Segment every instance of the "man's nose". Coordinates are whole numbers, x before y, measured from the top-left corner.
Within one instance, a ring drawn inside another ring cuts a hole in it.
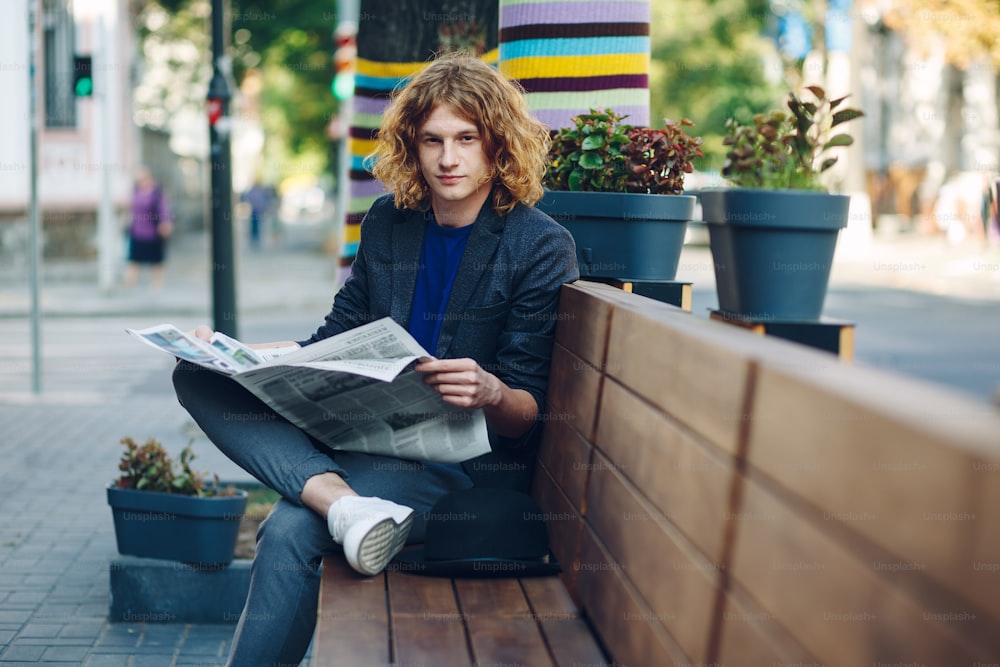
[[[458,149],[454,142],[448,141],[444,141],[442,147],[442,151],[440,159],[441,163],[444,165],[452,166],[458,163]]]

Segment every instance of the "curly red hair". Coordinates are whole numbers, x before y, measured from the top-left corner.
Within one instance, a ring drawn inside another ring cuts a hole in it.
[[[491,66],[471,55],[455,53],[439,57],[411,78],[404,87],[397,89],[381,123],[375,149],[365,160],[373,174],[394,195],[396,207],[426,211],[429,206],[429,188],[421,173],[417,153],[417,135],[430,113],[439,105],[446,105],[457,115],[476,125],[483,140],[483,150],[493,169],[492,206],[499,216],[507,213],[519,202],[531,206],[541,198],[543,191],[541,183],[550,141],[548,128],[532,116],[519,85],[507,79]]]

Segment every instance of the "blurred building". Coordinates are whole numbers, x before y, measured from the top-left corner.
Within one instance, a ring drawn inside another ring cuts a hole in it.
[[[29,232],[29,197],[31,181],[30,124],[34,119],[38,140],[37,167],[38,202],[43,229],[43,254],[47,257],[89,257],[98,254],[97,221],[106,184],[116,222],[128,207],[133,170],[139,154],[138,133],[132,121],[132,87],[136,54],[136,37],[128,0],[5,0],[0,41],[0,80],[5,97],[0,107],[0,124],[5,139],[0,143],[0,262],[26,262]],[[86,82],[77,81],[74,66],[80,56],[91,57],[92,93],[87,97]],[[34,13],[34,34],[29,34],[30,8]],[[34,45],[34,81],[30,71],[32,41]],[[29,111],[32,92],[36,100],[33,120]]]
[[[908,34],[895,29],[876,3],[863,3],[857,15],[857,53],[867,55],[857,60],[858,78],[856,102],[866,111],[862,141],[867,180],[876,229],[881,225],[928,234],[945,234],[953,243],[968,238],[981,241],[997,236],[996,221],[986,219],[985,203],[1000,174],[1000,89],[997,68],[986,54],[959,65],[948,58],[942,36]],[[962,7],[943,9],[941,19],[972,21],[972,16],[961,14]]]

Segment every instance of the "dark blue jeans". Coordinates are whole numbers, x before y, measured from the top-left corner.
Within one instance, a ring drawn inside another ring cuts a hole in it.
[[[256,556],[251,569],[250,591],[235,633],[228,664],[244,667],[298,664],[306,653],[315,627],[322,556],[342,552],[330,537],[325,518],[303,506],[299,495],[308,478],[326,472],[338,472],[359,495],[380,497],[414,508],[415,516],[409,542],[423,541],[424,515],[443,494],[473,486],[460,465],[430,463],[328,449],[280,416],[230,378],[186,362],[179,362],[172,376],[178,399],[213,443],[235,463],[282,496],[258,531]]]

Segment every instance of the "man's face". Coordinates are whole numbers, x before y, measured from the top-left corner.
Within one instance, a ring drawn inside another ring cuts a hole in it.
[[[490,192],[491,168],[483,149],[483,140],[475,124],[459,116],[449,106],[439,105],[428,116],[417,135],[418,156],[421,172],[431,191],[431,202],[441,226],[459,226],[472,223],[466,217],[471,210],[474,217]],[[442,215],[445,211],[460,214],[453,221]]]

